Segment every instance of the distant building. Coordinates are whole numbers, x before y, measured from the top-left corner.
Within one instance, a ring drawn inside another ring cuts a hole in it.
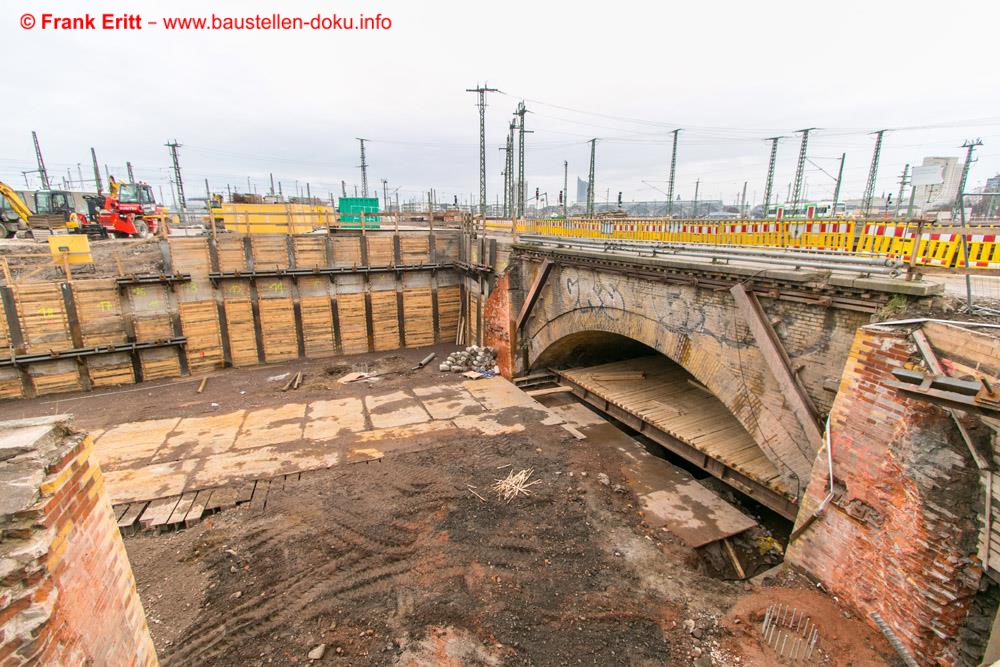
[[[1000,197],[986,197],[974,207],[974,212],[989,218],[995,218],[1000,211]],[[983,192],[988,193],[1000,193],[1000,173],[987,179]]]
[[[953,204],[957,196],[961,177],[962,165],[957,157],[925,157],[921,167],[936,167],[940,169],[940,183],[914,185],[914,203],[917,208],[924,210],[946,208]]]
[[[587,199],[588,181],[581,179],[578,176],[577,181],[577,186],[576,203],[586,203]]]

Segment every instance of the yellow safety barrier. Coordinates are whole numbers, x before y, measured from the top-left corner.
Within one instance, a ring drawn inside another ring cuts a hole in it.
[[[966,267],[961,234],[955,227],[894,220],[786,220],[731,220],[624,218],[571,218],[570,220],[552,219],[490,220],[485,222],[486,230],[510,233],[515,226],[518,234],[573,238],[606,239],[739,246],[777,247],[866,253],[894,258],[919,266]],[[1000,269],[1000,227],[972,227],[968,228],[970,267],[980,269]]]
[[[832,221],[802,221],[784,222],[784,238],[783,247],[788,247],[821,250],[829,250],[852,251],[854,244],[854,223],[850,221]]]
[[[968,266],[972,268],[1000,269],[1000,235],[995,230],[1000,228],[992,228],[989,233],[977,234],[975,229],[971,230],[968,240],[969,258]],[[959,247],[957,266],[962,267],[967,266],[963,248]]]

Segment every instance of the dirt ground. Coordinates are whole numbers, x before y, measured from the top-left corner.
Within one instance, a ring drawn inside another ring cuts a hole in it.
[[[119,268],[126,274],[160,274],[163,270],[163,262],[158,239],[118,239],[96,240],[90,239],[90,247],[94,262],[71,267],[74,278],[87,278],[110,277],[121,275]],[[52,265],[48,243],[31,240],[6,239],[0,241],[0,258],[7,259],[14,281],[39,282],[65,279],[65,272],[61,265]]]
[[[819,664],[887,665],[888,648],[858,619],[845,619],[832,601],[793,578],[774,590],[716,580],[701,574],[691,552],[669,536],[645,530],[631,495],[614,492],[594,479],[601,470],[616,480],[617,453],[569,441],[540,441],[530,431],[512,436],[443,443],[435,449],[316,475],[291,494],[279,495],[259,516],[241,508],[218,514],[194,528],[166,535],[142,535],[125,540],[160,655],[167,665],[255,665],[308,663],[307,653],[325,644],[322,662],[356,665],[632,664],[776,664],[776,657],[759,644],[753,623],[771,601],[792,599],[805,608],[821,608],[822,652],[832,639],[839,650]],[[533,494],[504,504],[488,491],[502,465],[534,469]]]
[[[322,359],[298,360],[241,369],[230,368],[211,373],[202,394],[195,393],[203,376],[151,381],[103,391],[68,393],[34,399],[0,402],[0,420],[66,413],[74,414],[74,424],[83,429],[102,429],[125,422],[181,416],[191,416],[280,404],[346,396],[363,396],[367,393],[417,385],[433,384],[448,376],[437,371],[437,363],[457,347],[444,343],[437,346],[382,353],[369,353]],[[379,375],[376,380],[345,385],[336,381],[353,370]],[[283,385],[300,369],[303,373],[303,383],[297,391],[282,392]],[[413,367],[433,351],[438,357],[425,368],[414,371]]]
[[[846,619],[833,602],[799,577],[784,576],[771,587],[713,579],[696,552],[667,532],[645,527],[635,496],[624,486],[623,453],[533,421],[521,433],[493,436],[444,435],[432,448],[306,474],[294,489],[271,495],[262,513],[243,506],[213,515],[192,528],[158,535],[144,532],[125,541],[161,660],[167,665],[302,665],[323,644],[321,664],[378,665],[622,664],[637,665],[778,665],[778,657],[760,644],[755,626],[769,603],[789,597],[837,626],[821,627],[820,664],[892,665],[890,648],[858,618]],[[79,426],[96,428],[129,420],[293,401],[272,377],[304,368],[306,380],[294,400],[373,390],[335,383],[341,373],[358,368],[387,373],[376,385],[380,389],[443,381],[435,367],[409,373],[426,349],[220,372],[209,381],[204,399],[195,394],[196,382],[170,383],[99,401],[23,401],[1,405],[0,412],[75,411]],[[508,470],[533,469],[531,494],[506,503],[497,499],[490,486]],[[610,477],[611,486],[598,482],[601,471]]]
[[[624,473],[628,463],[623,450],[597,438],[578,440],[561,427],[543,425],[535,414],[524,419],[525,431],[489,436],[459,432],[439,435],[429,448],[389,455],[377,462],[351,464],[305,473],[295,486],[269,495],[262,513],[248,504],[214,514],[187,530],[126,537],[126,545],[160,658],[165,665],[256,665],[333,664],[356,665],[774,665],[782,662],[758,637],[766,606],[778,602],[803,609],[819,623],[818,665],[897,665],[883,638],[800,576],[788,573],[755,584],[717,579],[703,556],[667,531],[649,529]],[[409,370],[432,350],[443,358],[454,346],[288,363],[214,373],[200,396],[197,377],[156,382],[105,392],[0,403],[0,419],[72,412],[80,429],[102,429],[116,423],[363,394],[461,380],[459,376],[437,372],[436,362],[419,371]],[[502,503],[490,487],[510,470],[532,469],[531,495]],[[375,382],[341,385],[335,380],[353,369],[380,374]],[[289,376],[301,369],[305,378],[299,391],[281,392]]]

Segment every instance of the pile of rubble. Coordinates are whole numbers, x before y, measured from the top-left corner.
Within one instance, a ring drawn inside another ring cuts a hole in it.
[[[464,350],[451,353],[439,366],[439,371],[446,372],[462,373],[471,371],[480,373],[493,370],[496,364],[496,351],[490,347],[481,347],[473,345]]]

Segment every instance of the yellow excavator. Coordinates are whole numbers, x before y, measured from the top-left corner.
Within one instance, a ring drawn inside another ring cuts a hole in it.
[[[0,226],[3,232],[3,238],[12,238],[17,232],[29,229],[29,219],[31,212],[29,208],[14,190],[4,183],[0,181]]]

